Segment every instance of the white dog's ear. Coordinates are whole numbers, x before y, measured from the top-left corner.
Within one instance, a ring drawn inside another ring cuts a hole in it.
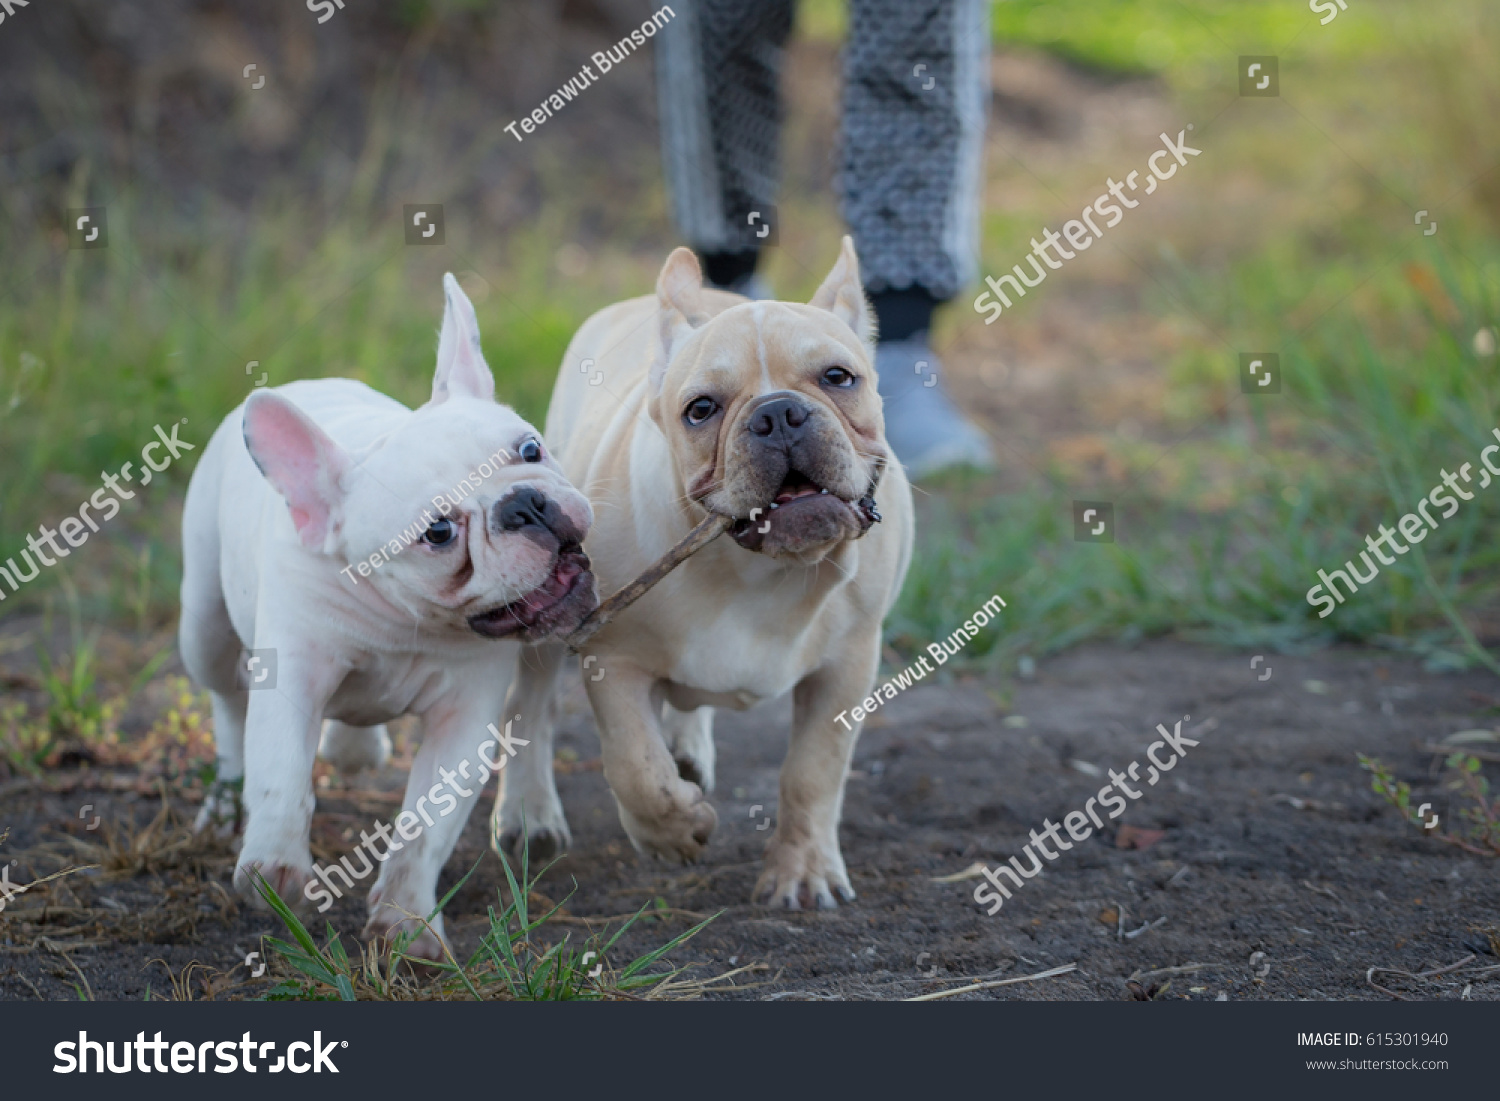
[[[433,382],[431,404],[439,404],[455,393],[486,400],[494,400],[495,388],[493,376],[482,354],[477,316],[471,302],[453,275],[448,272],[443,279],[445,308],[438,349],[437,366]]]
[[[827,310],[846,323],[867,347],[873,345],[875,334],[874,318],[860,280],[858,260],[851,236],[845,235],[842,240],[841,253],[832,270],[810,301],[809,305]]]
[[[660,392],[667,366],[675,349],[692,331],[708,321],[702,302],[703,276],[697,259],[691,249],[680,247],[672,252],[661,270],[656,287],[659,304],[659,318],[658,341],[650,373],[650,387],[653,394]]]
[[[342,479],[351,466],[350,457],[299,408],[276,392],[260,390],[251,395],[244,407],[243,434],[248,453],[272,486],[285,498],[303,546],[329,554],[335,549],[343,497]]]

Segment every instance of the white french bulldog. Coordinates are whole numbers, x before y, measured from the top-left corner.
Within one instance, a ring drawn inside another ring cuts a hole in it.
[[[580,545],[593,519],[590,504],[564,477],[534,429],[494,397],[494,380],[482,354],[474,308],[450,273],[431,399],[414,411],[356,381],[330,378],[257,391],[218,427],[191,479],[183,515],[184,570],[180,640],[185,667],[212,695],[219,782],[198,821],[203,829],[239,812],[235,782],[242,780],[247,823],[235,874],[236,886],[252,898],[255,870],[285,899],[299,903],[313,871],[309,845],[315,750],[344,764],[381,763],[390,750],[382,724],[409,712],[423,719],[423,743],[412,765],[403,807],[415,813],[433,788],[473,762],[512,684],[520,644],[573,630],[597,604],[594,579]],[[456,813],[433,819],[415,838],[372,849],[382,866],[370,895],[366,937],[390,936],[436,906],[436,884],[478,794],[477,785]],[[416,957],[441,957],[441,916],[408,949]],[[265,651],[253,677],[244,676],[241,650]]]

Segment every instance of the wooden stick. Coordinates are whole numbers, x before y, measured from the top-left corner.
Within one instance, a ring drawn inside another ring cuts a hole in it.
[[[722,534],[733,522],[732,518],[711,514],[633,581],[601,602],[576,630],[562,639],[574,653],[579,652],[588,639],[646,593],[682,562]]]
[[[909,998],[903,1000],[909,1002],[923,1002],[936,1000],[962,993],[991,989],[1008,985],[1038,980],[1072,972],[1078,968],[1076,962],[1065,965],[1034,974],[995,981],[974,984]]]

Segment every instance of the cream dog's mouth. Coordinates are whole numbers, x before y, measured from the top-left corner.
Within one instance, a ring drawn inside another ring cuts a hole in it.
[[[515,601],[469,617],[467,623],[477,633],[488,638],[521,638],[527,641],[535,641],[553,634],[565,634],[576,628],[598,603],[589,559],[578,543],[568,543],[559,548],[552,572],[543,584]]]
[[[881,518],[870,495],[856,502],[841,497],[794,468],[789,470],[767,506],[753,509],[749,517],[737,519],[729,530],[730,537],[743,548],[761,552],[770,534],[778,535],[777,543],[801,543],[803,536],[821,542],[837,527],[851,525],[860,535]]]

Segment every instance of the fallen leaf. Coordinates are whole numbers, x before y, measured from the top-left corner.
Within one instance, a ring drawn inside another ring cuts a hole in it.
[[[1108,908],[1100,912],[1097,919],[1103,924],[1112,927],[1117,926],[1119,918],[1118,911],[1112,908]]]
[[[1143,851],[1148,849],[1163,839],[1167,835],[1165,830],[1146,829],[1125,824],[1119,827],[1115,843],[1117,848],[1123,850],[1133,849]]]

